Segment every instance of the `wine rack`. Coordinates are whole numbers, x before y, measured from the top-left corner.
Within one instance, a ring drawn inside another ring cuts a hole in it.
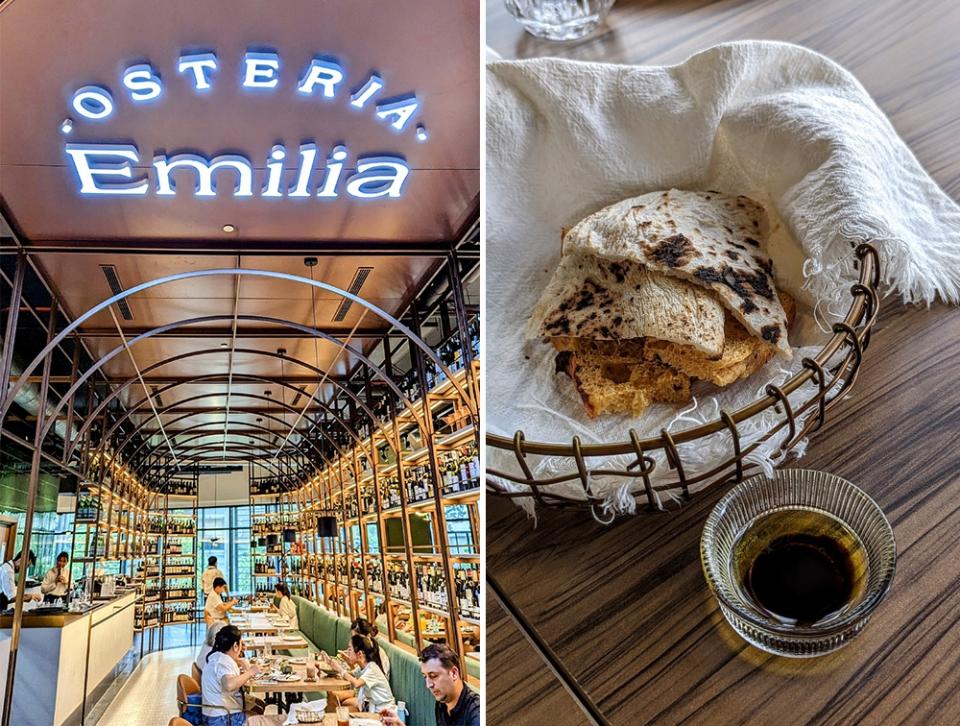
[[[296,543],[280,542],[275,568],[261,575],[264,589],[282,578],[293,590],[348,618],[379,619],[381,632],[401,647],[417,650],[434,641],[445,641],[466,654],[479,648],[480,586],[479,514],[480,478],[477,431],[452,383],[443,376],[434,376],[435,386],[416,403],[430,416],[431,429],[426,438],[408,409],[393,416],[386,430],[364,431],[365,442],[296,489],[284,491],[282,478],[274,477],[251,489],[253,493],[255,537],[295,530]],[[452,508],[469,524],[462,531],[448,532],[447,517]],[[318,536],[318,517],[335,518],[335,536]],[[454,376],[458,384],[468,387],[467,371],[461,365]],[[479,363],[471,362],[473,381],[479,381]],[[289,554],[293,547],[305,548],[295,559]]]

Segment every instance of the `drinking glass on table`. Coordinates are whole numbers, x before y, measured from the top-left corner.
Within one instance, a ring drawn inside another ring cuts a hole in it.
[[[528,32],[535,36],[558,41],[578,39],[588,34],[598,27],[616,0],[504,0],[507,9],[524,28]]]
[[[337,726],[349,726],[349,708],[342,706],[338,706],[336,710],[337,720]]]

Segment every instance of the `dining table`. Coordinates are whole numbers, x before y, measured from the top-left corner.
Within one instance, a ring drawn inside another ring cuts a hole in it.
[[[746,644],[727,624],[700,570],[699,543],[706,517],[731,485],[713,486],[671,512],[639,511],[604,527],[585,512],[539,508],[534,519],[503,497],[487,496],[487,570],[486,717],[488,723],[572,725],[588,723],[835,724],[960,723],[960,489],[960,310],[952,304],[910,305],[881,289],[880,313],[855,386],[811,438],[805,455],[783,465],[827,471],[852,481],[877,502],[892,524],[899,554],[893,586],[862,633],[841,650],[818,658],[792,659],[771,655]],[[960,199],[960,59],[956,42],[960,25],[960,2],[903,3],[898,0],[723,0],[619,0],[600,29],[584,39],[559,44],[527,35],[498,0],[488,0],[486,39],[491,52],[505,59],[556,56],[575,60],[649,65],[674,64],[719,42],[749,39],[779,40],[807,46],[842,64],[858,78],[930,175],[953,200]]]
[[[273,678],[276,661],[271,666],[261,666],[263,672],[244,686],[246,691],[257,696],[263,696],[266,705],[275,704],[280,711],[289,711],[292,705],[302,699],[305,693],[343,691],[352,689],[348,680],[318,668],[315,676],[312,680],[307,678],[307,665],[303,663],[295,663],[285,659],[297,680],[288,680]]]
[[[287,723],[287,716],[283,714],[271,714],[267,715],[252,716],[248,718],[248,726],[282,726]],[[338,723],[336,713],[326,713],[321,721],[313,726],[337,726]],[[365,720],[369,723],[379,723],[379,719],[375,714],[371,714],[372,718]],[[351,725],[365,726],[363,721],[355,719],[351,719]]]
[[[230,623],[235,626],[243,633],[251,633],[274,634],[291,629],[291,624],[288,619],[263,613],[252,613],[245,616],[235,617],[231,616]]]
[[[270,652],[282,649],[290,649],[294,650],[299,649],[309,648],[310,644],[307,640],[298,634],[287,637],[275,634],[269,635],[257,635],[242,638],[245,650]]]
[[[301,693],[323,691],[342,691],[351,689],[350,683],[345,679],[319,671],[317,677],[311,681],[306,678],[306,665],[292,664],[293,673],[300,678],[295,681],[276,681],[266,677],[254,679],[248,682],[246,688],[252,693]]]

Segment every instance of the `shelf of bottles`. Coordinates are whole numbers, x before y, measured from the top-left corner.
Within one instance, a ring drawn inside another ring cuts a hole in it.
[[[417,414],[430,423],[425,434],[416,416],[405,407],[382,428],[358,431],[364,443],[338,459],[292,493],[267,481],[256,491],[263,497],[275,497],[271,510],[254,519],[277,534],[288,528],[295,529],[299,554],[295,567],[289,559],[283,575],[288,585],[346,618],[365,617],[379,622],[381,632],[402,647],[417,650],[433,641],[446,642],[467,655],[480,647],[479,462],[475,424],[455,385],[445,376],[434,373],[426,396],[412,398]],[[461,389],[475,400],[479,385],[479,362],[473,359],[468,372],[454,346],[439,351]],[[318,533],[319,517],[335,518],[335,536],[322,536]]]
[[[81,481],[78,487],[71,546],[71,574],[74,583],[83,582],[88,593],[94,596],[104,575],[132,575],[136,564],[143,554],[143,526],[149,494],[136,478],[121,465],[105,456],[91,457],[87,480]]]
[[[144,585],[143,603],[136,611],[136,628],[146,629],[194,621],[198,606],[198,589],[196,560],[197,542],[197,502],[195,491],[187,482],[175,482],[175,486],[167,487],[176,490],[176,495],[169,492],[155,498],[155,507],[148,512],[145,522],[146,542],[144,556],[138,567],[137,575]]]

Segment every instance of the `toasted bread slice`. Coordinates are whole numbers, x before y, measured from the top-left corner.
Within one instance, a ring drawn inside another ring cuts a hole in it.
[[[658,402],[685,403],[690,400],[690,378],[684,374],[659,363],[625,356],[611,356],[589,353],[560,352],[557,356],[557,371],[567,373],[573,382],[583,402],[589,416],[595,417],[602,413],[624,413],[639,417],[650,404]]]
[[[695,349],[663,341],[647,339],[643,347],[643,358],[650,361],[661,362],[693,378],[710,381],[722,387],[749,376],[764,366],[776,354],[776,347],[768,342],[749,333],[741,323],[728,314],[725,323],[725,344],[723,354],[719,360],[710,360]],[[787,292],[778,291],[780,301],[787,315],[787,326],[792,325],[796,312],[795,302]]]

